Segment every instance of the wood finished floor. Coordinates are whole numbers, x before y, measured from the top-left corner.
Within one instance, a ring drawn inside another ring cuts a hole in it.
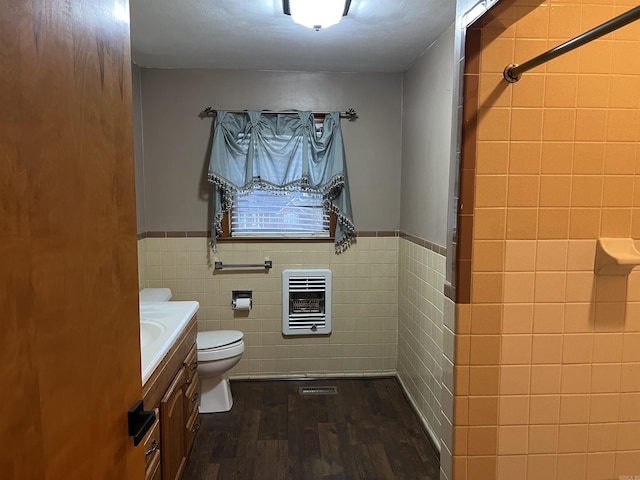
[[[433,480],[439,479],[439,465],[437,455],[405,398],[396,379],[332,379],[324,381],[232,381],[234,405],[230,413],[200,414],[201,427],[193,446],[183,479],[188,480],[330,480],[386,479]],[[298,391],[300,386],[337,386],[338,395],[302,396]]]

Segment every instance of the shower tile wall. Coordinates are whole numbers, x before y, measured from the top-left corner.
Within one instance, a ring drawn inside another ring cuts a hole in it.
[[[459,268],[467,276],[457,285],[455,419],[453,480],[567,479],[598,480],[640,475],[640,343],[638,272],[626,277],[595,276],[592,269],[598,237],[629,237],[640,240],[640,36],[639,21],[526,73],[520,82],[509,86],[502,78],[503,68],[512,61],[524,61],[637,5],[635,0],[598,1],[569,0],[558,2],[515,0],[501,2],[486,19],[467,31],[461,202],[468,211],[461,211]]]
[[[198,317],[198,330],[238,329],[244,332],[246,349],[242,360],[232,372],[232,376],[245,378],[276,377],[371,375],[393,375],[397,370],[398,304],[398,236],[383,237],[362,237],[346,252],[337,256],[331,243],[290,243],[228,242],[219,244],[217,257],[225,263],[261,263],[268,257],[275,265],[267,274],[263,271],[231,270],[214,271],[212,266],[214,259],[209,251],[207,238],[146,238],[139,241],[140,287],[169,287],[174,293],[173,300],[196,300],[200,302]],[[330,268],[333,273],[333,332],[330,336],[300,337],[284,337],[281,332],[281,271],[288,268]],[[248,312],[233,312],[231,305],[231,290],[253,290],[253,309]]]

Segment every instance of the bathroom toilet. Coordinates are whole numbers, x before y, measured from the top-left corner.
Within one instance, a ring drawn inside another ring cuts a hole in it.
[[[197,332],[197,351],[198,373],[200,389],[200,413],[206,413],[225,412],[230,410],[233,404],[230,386],[226,373],[238,363],[244,351],[243,333],[235,330],[222,330],[218,331]],[[167,288],[145,288],[139,292],[140,303],[169,301],[172,297],[172,291]]]
[[[197,333],[197,349],[198,375],[200,386],[200,413],[212,413],[229,411],[233,405],[233,401],[229,381],[225,374],[239,362],[244,351],[243,333],[235,330],[221,330],[219,331],[205,331]]]

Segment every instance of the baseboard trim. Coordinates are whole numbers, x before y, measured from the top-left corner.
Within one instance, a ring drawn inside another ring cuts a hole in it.
[[[400,376],[396,374],[395,376],[396,380],[399,384],[404,395],[418,419],[421,425],[438,456],[440,458],[441,451],[441,447],[440,442],[437,435],[434,433],[424,417],[417,408],[416,403],[406,387]]]
[[[346,379],[380,378],[392,378],[397,376],[396,371],[388,371],[384,372],[368,373],[349,372],[341,374],[313,374],[307,375],[293,374],[275,375],[271,374],[261,375],[233,375],[229,376],[229,381],[240,380],[293,380],[297,381],[306,380]]]

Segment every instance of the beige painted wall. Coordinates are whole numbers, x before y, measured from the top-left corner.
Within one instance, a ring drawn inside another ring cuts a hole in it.
[[[342,121],[355,223],[358,230],[395,230],[399,229],[400,193],[402,74],[358,74],[348,73],[141,69],[144,152],[144,215],[147,231],[200,231],[208,229],[208,197],[210,189],[206,177],[212,118],[201,119],[198,114],[206,107],[233,109],[283,109],[288,108],[326,110],[355,108],[359,117],[356,122]]]
[[[451,25],[404,75],[403,96],[402,159],[400,230],[422,238],[442,246],[446,246],[447,222],[447,210],[449,183],[449,165],[451,137],[454,35],[454,25]]]
[[[144,192],[144,157],[142,127],[141,83],[140,67],[132,63],[132,92],[133,114],[134,142],[135,174],[136,203],[137,223],[137,232],[141,233],[146,231],[145,224]]]

